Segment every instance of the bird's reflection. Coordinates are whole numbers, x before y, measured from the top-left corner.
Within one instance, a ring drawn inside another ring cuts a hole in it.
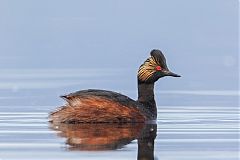
[[[57,132],[58,136],[62,137],[67,138],[66,142],[69,150],[95,151],[108,150],[112,150],[119,149],[130,143],[137,138],[138,141],[138,151],[137,160],[154,160],[154,141],[156,136],[157,124],[151,124],[135,123],[131,124],[127,123],[123,124],[117,124],[103,123],[99,124],[95,124],[51,124],[52,129],[61,132]]]

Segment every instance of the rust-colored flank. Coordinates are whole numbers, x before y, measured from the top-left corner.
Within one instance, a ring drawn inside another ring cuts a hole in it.
[[[62,107],[58,110],[52,113],[51,115],[51,119],[61,122],[68,123],[82,123],[115,122],[143,122],[147,119],[146,118],[143,113],[142,113],[134,106],[126,106],[114,100],[108,99],[103,97],[91,95],[87,95],[89,96],[78,97],[74,96],[68,99],[67,101],[68,101],[67,105]]]

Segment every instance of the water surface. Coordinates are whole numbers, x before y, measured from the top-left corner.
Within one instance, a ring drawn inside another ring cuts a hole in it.
[[[138,124],[128,125],[124,124],[118,125],[103,124],[81,125],[55,125],[48,123],[48,114],[54,109],[64,103],[58,96],[64,93],[87,87],[91,85],[107,86],[105,81],[110,82],[111,90],[119,91],[132,97],[136,96],[136,91],[132,89],[112,85],[111,80],[120,84],[125,81],[119,81],[114,78],[116,73],[111,71],[105,71],[106,75],[98,75],[99,70],[92,70],[85,74],[75,74],[76,70],[72,73],[68,70],[63,75],[64,70],[49,71],[45,70],[41,71],[42,75],[38,74],[40,71],[28,70],[25,74],[20,70],[11,70],[2,81],[0,95],[1,102],[0,113],[0,160],[29,160],[52,159],[114,159],[150,159],[173,160],[238,160],[238,145],[239,141],[238,132],[239,128],[238,95],[238,91],[161,91],[156,88],[156,99],[158,106],[158,115],[157,124]],[[8,80],[8,79],[15,79],[14,83]],[[77,70],[81,73],[85,70]],[[88,81],[89,76],[91,80]]]

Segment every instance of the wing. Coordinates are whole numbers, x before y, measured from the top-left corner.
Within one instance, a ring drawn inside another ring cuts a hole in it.
[[[116,103],[119,103],[125,106],[138,107],[139,107],[142,105],[140,104],[134,100],[126,96],[116,92],[103,90],[90,89],[88,90],[83,90],[68,94],[69,95],[59,96],[64,99],[69,103],[73,104],[76,99],[80,99],[93,98],[104,98],[104,99],[112,101]]]

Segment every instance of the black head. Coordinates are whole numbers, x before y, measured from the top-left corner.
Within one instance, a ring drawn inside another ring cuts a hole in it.
[[[138,71],[138,80],[143,83],[152,83],[156,82],[159,78],[161,78],[165,76],[180,77],[180,75],[178,75],[170,71],[169,70],[166,63],[166,60],[163,54],[160,50],[152,50],[150,54],[151,55],[140,67]]]

